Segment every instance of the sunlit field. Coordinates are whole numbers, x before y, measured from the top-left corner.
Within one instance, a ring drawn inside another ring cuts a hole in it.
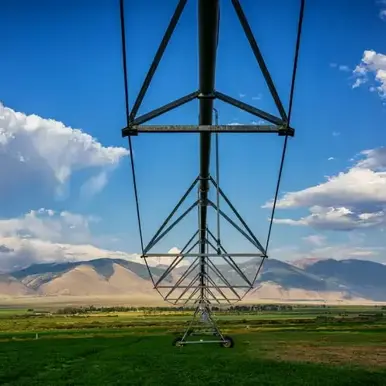
[[[145,309],[135,309],[128,311],[119,308],[101,309],[67,309],[63,310],[0,309],[0,385],[109,385],[121,384],[136,385],[154,385],[162,383],[166,385],[282,385],[386,385],[386,318],[381,307],[314,307],[286,306],[282,309],[276,305],[273,310],[259,310],[237,309],[230,311],[217,312],[216,317],[220,326],[225,333],[232,336],[235,342],[235,348],[224,348],[217,344],[195,345],[180,347],[172,346],[173,338],[183,332],[192,311]]]

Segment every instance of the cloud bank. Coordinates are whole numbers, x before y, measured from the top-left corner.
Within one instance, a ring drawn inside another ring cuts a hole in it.
[[[23,268],[36,263],[44,263],[86,261],[102,258],[122,259],[144,264],[143,260],[139,254],[131,254],[124,251],[106,249],[98,246],[100,238],[92,233],[92,224],[101,220],[93,216],[86,216],[66,211],[61,212],[42,208],[38,210],[33,210],[17,218],[5,219],[0,220],[0,272],[6,272]],[[159,256],[148,259],[148,265],[155,266],[162,264],[170,264],[175,257]],[[179,253],[180,249],[172,248],[168,253]],[[184,260],[178,265],[182,266],[189,263]]]
[[[274,223],[296,226],[310,226],[316,229],[349,231],[360,228],[383,228],[386,224],[386,147],[381,147],[376,149],[362,151],[358,156],[359,160],[347,171],[328,178],[326,182],[299,191],[286,193],[277,203],[277,209],[308,208],[310,214],[299,219],[283,218],[276,218]],[[268,202],[263,207],[267,208],[272,207],[272,202]]]
[[[59,212],[49,209],[42,208],[36,211],[32,210],[20,217],[0,220],[0,270],[6,271],[27,266],[34,263],[61,262],[90,260],[98,258],[118,258],[132,260],[139,260],[139,255],[131,255],[125,252],[108,250],[95,246],[95,239],[90,228],[94,222],[98,222],[99,218],[63,211]]]

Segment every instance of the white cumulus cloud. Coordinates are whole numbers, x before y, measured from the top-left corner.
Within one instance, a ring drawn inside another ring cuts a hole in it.
[[[357,213],[347,208],[343,207],[338,208],[332,207],[327,208],[318,206],[310,207],[310,215],[297,220],[289,219],[276,219],[274,223],[301,226],[310,226],[318,229],[347,231],[359,228],[366,228],[385,224],[385,212],[382,210],[375,213]]]
[[[38,210],[32,210],[22,216],[14,218],[0,220],[0,237],[4,238],[15,237],[26,239],[39,239],[44,241],[59,242],[69,242],[73,243],[89,241],[91,239],[91,235],[89,227],[90,223],[98,221],[98,218],[91,216],[85,216],[65,211],[57,212],[50,209],[42,208]]]
[[[326,242],[326,237],[322,235],[311,235],[303,237],[303,241],[304,240],[312,245],[321,246]]]
[[[381,8],[379,12],[379,16],[381,19],[382,20],[386,21],[386,0],[378,0],[377,2],[380,6]]]
[[[74,129],[66,126],[61,122],[50,119],[45,119],[36,115],[27,115],[7,107],[0,103],[0,159],[2,166],[0,170],[0,179],[5,189],[12,190],[12,194],[23,192],[27,184],[33,180],[35,184],[49,185],[57,192],[61,192],[73,174],[81,170],[99,171],[100,175],[89,182],[90,187],[85,189],[94,193],[103,187],[107,177],[104,173],[118,165],[119,161],[129,153],[125,148],[117,147],[105,147],[93,137],[78,129]]]
[[[108,181],[108,175],[106,169],[95,176],[92,177],[87,180],[81,187],[81,195],[85,197],[91,196],[97,193],[103,189],[107,183]]]
[[[378,53],[373,50],[365,50],[362,57],[361,61],[356,67],[353,72],[354,77],[355,81],[352,87],[356,88],[370,81],[370,76],[374,78],[377,86],[376,89],[381,98],[384,99],[386,98],[386,55]]]
[[[318,229],[347,230],[374,227],[383,227],[386,223],[386,148],[382,147],[376,149],[368,150],[361,152],[359,161],[349,170],[328,178],[326,182],[299,191],[286,193],[277,203],[277,209],[301,208],[305,207],[309,209],[310,215],[298,219],[276,218],[275,223],[302,226],[310,226]],[[273,202],[268,202],[263,207],[271,207]]]
[[[375,149],[365,150],[359,154],[364,157],[358,162],[358,166],[362,168],[366,168],[379,171],[386,171],[386,147],[380,147]]]

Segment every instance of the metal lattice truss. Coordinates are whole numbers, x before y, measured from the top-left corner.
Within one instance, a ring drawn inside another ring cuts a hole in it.
[[[129,116],[129,125],[122,130],[122,135],[126,137],[143,133],[198,133],[202,132],[209,133],[276,133],[280,135],[294,136],[294,129],[289,127],[287,114],[277,92],[272,79],[256,41],[239,0],[231,0],[248,41],[280,114],[280,118],[213,89],[208,92],[202,88],[193,92],[141,116],[137,115],[147,91],[179,20],[188,0],[179,0],[178,4],[149,69]],[[195,99],[210,101],[217,99],[267,121],[272,123],[272,125],[217,125],[208,124],[190,125],[145,125],[143,124]],[[203,54],[210,53],[202,61],[211,61],[208,69],[216,64],[211,57],[216,53],[219,21],[219,6],[218,1],[205,1],[199,0],[199,9],[203,9],[199,22],[202,27],[203,33],[200,37],[203,41],[199,48]]]
[[[219,0],[198,0],[199,60],[199,88],[189,94],[138,117],[138,112],[155,73],[188,0],[180,0],[172,17],[130,112],[127,106],[127,125],[122,131],[122,137],[128,137],[131,149],[131,137],[143,133],[200,133],[200,170],[197,177],[146,246],[143,243],[137,193],[137,210],[142,246],[142,255],[148,267],[154,286],[164,299],[175,304],[183,304],[192,303],[202,305],[229,303],[240,301],[247,292],[252,289],[267,254],[268,245],[274,213],[273,208],[267,243],[264,247],[220,187],[218,160],[218,133],[275,133],[286,138],[282,160],[283,165],[287,138],[294,136],[294,130],[290,125],[291,109],[298,52],[296,53],[289,111],[285,110],[239,0],[230,0],[278,110],[280,116],[276,116],[236,99],[215,89],[216,54],[218,41],[220,14]],[[153,252],[154,247],[194,209],[198,210],[198,229],[186,243],[181,252],[176,254]],[[195,125],[144,125],[149,121],[191,101],[199,100],[199,123]],[[219,125],[214,102],[217,99],[271,123],[266,125]],[[220,219],[226,222],[253,246],[255,253],[228,253],[221,240]],[[149,259],[161,256],[169,256],[172,261],[163,274],[155,274],[147,263]],[[215,178],[210,174],[209,165],[212,133],[216,133],[216,174]],[[256,258],[256,267],[253,275],[247,275],[241,266],[239,258]],[[199,196],[181,215],[176,214],[195,188]],[[217,226],[212,230],[208,223],[208,209],[217,212]],[[209,199],[208,193],[211,187],[216,191],[216,202]],[[126,56],[124,48],[124,57],[126,97],[128,105],[127,89]],[[232,278],[219,268],[227,267],[233,271]],[[299,20],[298,38],[296,50],[298,51],[301,26]],[[277,198],[282,166],[281,166],[276,193],[275,204]],[[132,171],[136,190],[134,163],[132,158]],[[220,208],[220,199],[226,203],[226,209]],[[183,261],[189,261],[182,271],[180,266]],[[301,20],[305,1],[302,0],[300,21]],[[216,121],[213,126],[213,112],[216,113]],[[121,13],[123,13],[123,0],[121,0]],[[173,274],[178,270],[178,275]]]
[[[228,253],[220,241],[218,229],[216,233],[207,226],[205,239],[203,240],[205,247],[205,253],[196,252],[200,245],[200,237],[198,229],[185,244],[180,253],[153,253],[149,252],[192,211],[200,206],[200,199],[194,201],[180,216],[175,215],[190,194],[199,184],[199,177],[197,177],[144,249],[143,255],[145,259],[167,256],[173,259],[162,275],[154,277],[154,287],[159,290],[164,299],[175,304],[181,303],[185,304],[189,302],[198,303],[201,299],[201,289],[203,289],[205,300],[210,303],[214,302],[220,304],[240,301],[244,293],[252,288],[263,260],[266,256],[264,248],[233,205],[214,179],[210,177],[210,183],[226,203],[228,208],[238,220],[239,224],[232,219],[219,205],[208,199],[206,205],[215,211],[217,215],[227,222],[238,232],[256,249],[256,253]],[[248,277],[236,262],[237,258],[260,258],[259,263],[253,278]],[[191,263],[179,272],[178,279],[170,283],[173,272],[182,262],[189,258]],[[227,278],[219,267],[227,266],[237,276],[237,280]],[[206,267],[204,275],[204,287],[202,287],[200,266],[203,256],[205,260]],[[235,284],[236,280],[240,284]]]

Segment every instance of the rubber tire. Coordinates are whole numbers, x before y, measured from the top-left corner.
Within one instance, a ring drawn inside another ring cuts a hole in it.
[[[180,344],[181,341],[183,337],[179,336],[181,337],[177,337],[173,340],[172,345],[176,347],[183,347],[183,344]]]
[[[229,336],[224,336],[224,340],[228,341],[225,343],[226,342],[221,342],[220,345],[224,348],[232,348],[234,347],[234,343],[233,339]]]

